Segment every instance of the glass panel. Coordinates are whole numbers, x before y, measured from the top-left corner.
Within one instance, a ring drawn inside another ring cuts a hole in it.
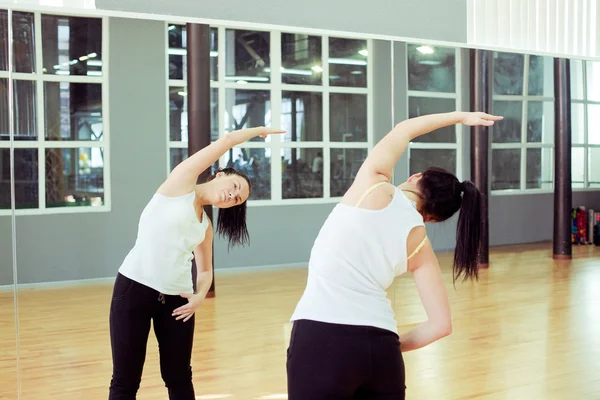
[[[37,140],[37,108],[36,83],[33,81],[13,80],[13,84],[15,100],[14,101],[15,140]],[[3,140],[10,140],[7,135]]]
[[[61,149],[46,149],[46,183],[46,208],[71,206],[102,206],[104,202],[104,156],[102,148],[65,148]]]
[[[546,143],[553,143],[554,139],[554,103],[552,102],[529,101],[527,104],[528,108],[527,119],[527,142]]]
[[[281,37],[282,63],[282,82],[286,84],[322,85],[322,64],[322,38],[319,36],[312,36],[304,34],[296,34],[282,33]]]
[[[531,55],[529,59],[529,67],[528,90],[529,95],[552,97],[554,93],[553,64],[553,58]]]
[[[350,149],[332,148],[330,151],[330,197],[340,197],[344,195],[353,182],[358,171],[362,164],[368,156],[368,149]]]
[[[44,87],[46,140],[103,141],[102,84],[55,82],[45,82]]]
[[[34,24],[34,14],[25,12],[13,12],[13,64],[14,68],[13,72],[22,73],[35,73],[35,47]]]
[[[584,116],[584,103],[571,103],[571,116],[572,128],[571,126],[572,134],[572,144],[584,144],[585,133]]]
[[[600,62],[586,61],[587,83],[587,100],[592,101],[600,101]]]
[[[524,54],[508,53],[498,53],[494,52],[494,94],[503,95],[523,95],[524,65]]]
[[[281,114],[281,127],[287,131],[282,137],[283,141],[291,142],[323,141],[323,116],[322,93],[287,91],[282,91]]]
[[[285,148],[281,150],[283,160],[282,169],[282,199],[303,198],[318,198],[323,197],[323,150],[318,148]]]
[[[270,81],[270,32],[260,31],[236,30],[226,29],[226,55],[225,80],[242,83],[252,82],[257,83],[266,83]]]
[[[186,148],[171,148],[169,149],[170,157],[170,171],[171,171],[180,163],[187,158],[188,154],[188,149]]]
[[[589,148],[588,161],[588,186],[592,188],[600,188],[600,148],[595,147],[593,148]]]
[[[248,200],[271,200],[271,148],[240,148],[236,147],[224,154],[224,166],[233,168],[247,175],[251,182],[252,186],[252,191]]]
[[[572,158],[572,188],[584,188],[585,163],[584,158],[585,153],[585,149],[582,147],[573,147],[571,156]]]
[[[102,64],[102,18],[73,17],[49,15],[42,15],[43,72],[47,74],[72,75],[102,76],[103,72]]]
[[[187,88],[181,87],[169,87],[169,140],[177,142],[188,142],[188,126],[187,103]],[[211,142],[217,140],[219,136],[218,123],[218,88],[211,88],[211,96],[210,100],[211,104]]]
[[[236,130],[261,126],[270,126],[271,122],[271,112],[270,91],[230,89],[226,89],[224,124],[226,133]],[[271,140],[271,135],[264,139],[258,137],[252,138],[250,141],[262,142]]]
[[[8,87],[8,79],[0,79],[0,141],[3,140],[10,141],[9,123],[8,100],[9,102]]]
[[[493,139],[493,143],[516,143],[521,142],[522,112],[522,101],[493,101],[492,106],[492,113],[496,115],[502,115],[504,118],[501,122],[494,125],[492,129]]]
[[[452,149],[410,149],[410,160],[409,175],[425,171],[428,167],[440,167],[445,169],[456,175],[456,150]]]
[[[600,144],[600,105],[596,104],[588,104],[588,124],[587,128],[588,134],[588,144]]]
[[[407,44],[408,71],[408,90],[452,93],[456,92],[456,50],[453,48],[428,46],[430,45]]]
[[[0,10],[0,71],[4,71],[8,70],[8,48],[8,10]]]
[[[492,179],[491,190],[520,189],[520,171],[521,149],[492,149]]]
[[[571,59],[570,61],[571,95],[571,99],[576,100],[584,100],[584,91],[583,68],[583,60],[575,60]]]
[[[367,142],[367,95],[359,94],[350,94],[332,93],[330,96],[330,141],[335,142]]]
[[[330,86],[362,87],[367,87],[367,70],[368,58],[367,41],[355,39],[337,38],[329,37],[329,82]]]
[[[15,173],[15,208],[20,209],[39,208],[39,191],[38,182],[39,178],[38,167],[38,149],[26,149],[16,148],[14,150],[15,158],[14,163]],[[1,168],[2,178],[2,194],[0,197],[0,208],[10,209],[10,149],[4,148],[0,149],[2,164]]]
[[[169,25],[168,30],[169,79],[182,80],[187,80],[187,31],[185,25]],[[210,79],[215,82],[218,78],[218,32],[217,28],[210,28]]]
[[[553,162],[552,149],[548,148],[540,149],[530,148],[526,150],[526,189],[553,189],[553,173],[554,169]]]
[[[454,111],[456,110],[456,100],[454,99],[431,98],[421,97],[409,97],[409,118],[413,118],[424,115],[436,113],[442,113]],[[456,143],[456,128],[453,126],[447,126],[434,131],[429,134],[418,137],[413,140],[415,142],[442,143]]]

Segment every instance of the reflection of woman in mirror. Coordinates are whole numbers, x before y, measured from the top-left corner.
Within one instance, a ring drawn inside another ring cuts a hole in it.
[[[452,112],[418,117],[401,122],[375,146],[360,168],[351,186],[326,220],[312,248],[306,289],[291,319],[293,324],[287,362],[288,400],[363,399],[405,399],[405,373],[402,353],[423,347],[449,334],[451,330],[451,318],[447,294],[436,257],[426,235],[425,222],[443,222],[459,212],[453,270],[455,280],[463,274],[465,279],[477,277],[482,224],[482,195],[471,181],[460,182],[451,172],[435,167],[414,175],[397,187],[390,183],[393,169],[411,140],[437,129],[459,123],[467,125],[491,125],[500,118],[481,113]],[[399,335],[393,309],[386,292],[397,276],[408,271],[412,273],[428,319],[409,332]]]
[[[202,149],[174,168],[167,179],[158,189],[141,214],[136,242],[119,269],[114,288],[110,310],[110,331],[113,361],[113,370],[109,399],[114,400],[135,399],[141,380],[151,322],[159,345],[161,374],[168,390],[170,399],[195,400],[192,380],[191,357],[193,342],[195,310],[204,299],[212,283],[212,256],[213,226],[203,209],[206,205],[220,208],[216,231],[226,237],[230,244],[245,244],[249,240],[246,225],[246,202],[252,187],[246,176],[230,167],[219,171],[204,183],[197,185],[197,178],[230,149],[254,137],[285,132],[277,129],[260,127],[235,131]],[[192,261],[194,257],[198,271],[195,292],[192,278]]]

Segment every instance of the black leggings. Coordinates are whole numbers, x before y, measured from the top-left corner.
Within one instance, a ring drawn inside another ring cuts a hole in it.
[[[357,400],[361,399],[378,400],[405,400],[405,370],[398,335],[390,331],[372,327],[334,324],[304,320],[294,321],[287,357],[288,400]]]
[[[110,311],[110,330],[113,364],[113,372],[110,388],[109,400],[126,400],[135,399],[140,385],[145,358],[148,337],[152,320],[159,347],[161,374],[167,388],[170,400],[194,400],[195,396],[192,381],[191,358],[195,320],[193,316],[185,323],[171,315],[174,309],[187,303],[187,299],[178,296],[162,295],[155,290],[118,274],[115,282]]]

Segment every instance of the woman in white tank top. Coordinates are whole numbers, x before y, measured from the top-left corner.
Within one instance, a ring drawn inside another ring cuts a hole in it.
[[[477,260],[481,241],[482,195],[471,181],[460,182],[452,173],[437,167],[412,176],[397,188],[390,183],[393,168],[412,139],[440,128],[456,124],[491,126],[503,118],[481,113],[452,112],[418,117],[401,122],[375,146],[359,170],[353,183],[324,223],[312,248],[306,289],[292,316],[293,326],[288,352],[287,364],[289,400],[382,400],[405,399],[405,374],[402,352],[419,349],[451,333],[451,318],[447,295],[436,257],[426,235],[424,223],[445,221],[460,210],[454,261],[454,278],[477,278]],[[408,271],[412,273],[428,319],[409,332],[399,335],[392,307],[385,292],[396,276]]]
[[[120,267],[115,284],[110,309],[110,332],[113,361],[113,373],[110,385],[109,400],[135,399],[141,380],[149,332],[152,322],[159,346],[161,374],[172,400],[195,400],[192,379],[191,357],[193,341],[195,311],[206,295],[212,283],[212,253],[213,231],[212,224],[204,211],[205,206],[219,207],[217,231],[229,240],[230,245],[245,244],[248,239],[245,216],[247,200],[251,190],[250,181],[245,175],[231,168],[225,168],[210,177],[207,182],[197,185],[198,177],[234,146],[258,136],[265,138],[268,134],[280,134],[286,131],[270,128],[259,127],[231,132],[194,154],[174,168],[167,179],[158,189],[141,214],[136,241]],[[195,259],[198,273],[195,292],[192,278],[192,259]]]

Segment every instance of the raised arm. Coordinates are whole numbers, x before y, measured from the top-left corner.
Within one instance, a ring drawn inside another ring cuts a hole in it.
[[[376,144],[358,172],[355,182],[365,188],[379,181],[386,180],[391,180],[393,168],[407,148],[409,142],[416,138],[441,128],[459,123],[467,125],[481,125],[490,126],[503,118],[483,113],[461,112],[456,111],[447,113],[432,114],[408,119],[399,123],[382,139]]]
[[[234,131],[228,134],[195,153],[175,167],[166,180],[159,188],[157,192],[166,196],[175,197],[187,194],[194,190],[199,175],[216,162],[219,158],[233,147],[258,136],[265,138],[268,134],[277,134],[284,133],[284,130],[262,127],[258,127]]]

